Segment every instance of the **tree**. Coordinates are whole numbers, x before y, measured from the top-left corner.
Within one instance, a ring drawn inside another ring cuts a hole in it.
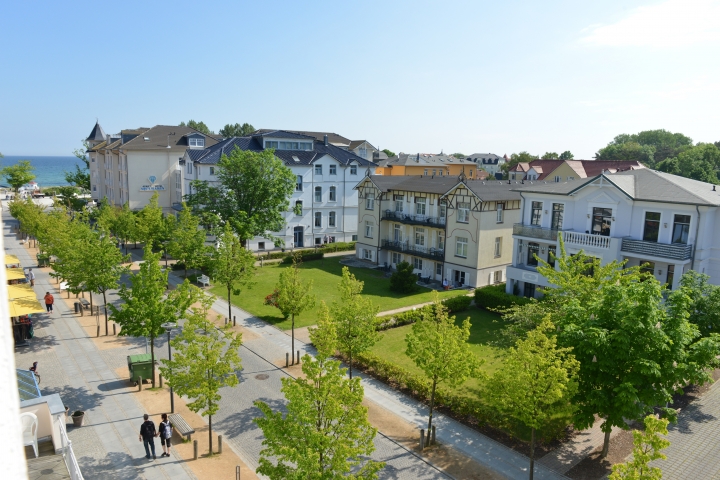
[[[351,274],[348,267],[343,267],[341,280],[339,286],[340,299],[332,304],[330,309],[331,317],[334,322],[337,333],[337,349],[348,358],[349,370],[349,375],[352,379],[353,358],[371,348],[380,338],[376,328],[376,318],[379,308],[373,305],[371,300],[361,295],[364,286],[364,282],[356,280],[355,276]]]
[[[696,180],[715,184],[719,183],[718,180],[717,172],[720,167],[720,150],[714,145],[709,143],[705,144],[701,144],[687,149],[679,153],[677,157],[667,158],[655,166],[658,170]]]
[[[148,204],[146,205],[138,212],[135,223],[135,231],[137,239],[146,244],[160,245],[165,229],[162,210],[158,203],[159,196],[156,191],[152,196]]]
[[[281,312],[285,319],[291,318],[291,347],[292,365],[295,365],[294,333],[295,317],[305,311],[314,307],[316,300],[315,296],[311,292],[313,283],[312,280],[302,281],[300,277],[300,268],[301,258],[299,254],[293,255],[293,263],[292,267],[283,269],[279,277],[275,290],[277,293],[275,297],[275,305]]]
[[[526,151],[521,151],[523,152],[511,154],[510,159],[504,163],[500,167],[502,171],[504,176],[507,176],[509,170],[513,167],[519,163],[528,163],[538,159],[538,156],[531,154]]]
[[[186,196],[186,201],[194,210],[217,217],[223,223],[229,223],[243,242],[255,236],[263,236],[281,243],[282,239],[276,239],[271,232],[284,231],[285,221],[284,214],[289,208],[289,198],[295,188],[296,176],[282,161],[274,156],[273,150],[269,149],[262,152],[244,151],[236,147],[229,155],[223,155],[216,170],[219,185],[212,185],[203,181],[193,181],[193,193]]]
[[[518,341],[515,348],[510,348],[502,366],[492,377],[484,389],[484,395],[497,410],[516,419],[531,429],[529,479],[533,480],[536,430],[542,428],[550,418],[565,411],[567,403],[573,392],[572,379],[579,367],[579,363],[570,352],[571,348],[558,348],[554,334],[555,327],[546,317],[545,321],[534,330],[529,332],[526,339]]]
[[[392,157],[396,156],[395,152],[393,152],[387,148],[382,150],[389,158]]]
[[[218,236],[216,248],[212,251],[209,266],[212,278],[217,282],[225,286],[227,290],[228,318],[232,318],[232,311],[231,294],[239,295],[241,286],[251,287],[255,271],[255,257],[251,252],[243,248],[235,233],[231,229],[230,225],[226,224],[222,233]]]
[[[114,219],[112,228],[115,234],[125,246],[125,252],[127,255],[129,241],[135,238],[136,220],[135,214],[130,210],[128,202],[126,202],[121,209],[117,211]]]
[[[265,434],[257,472],[273,480],[286,479],[375,479],[385,464],[368,459],[374,449],[373,440],[377,432],[367,421],[367,408],[362,405],[364,390],[358,378],[347,378],[340,362],[331,359],[334,322],[329,320],[327,310],[323,306],[317,328],[311,331],[311,341],[320,347],[316,359],[308,355],[303,356],[302,369],[305,378],[282,378],[282,391],[287,401],[287,413],[275,412],[264,402],[254,402],[264,415],[254,420]]]
[[[224,138],[238,137],[242,137],[250,135],[256,130],[251,124],[245,123],[241,124],[237,123],[233,125],[231,124],[226,124],[218,133]]]
[[[480,373],[479,368],[482,363],[470,350],[467,341],[470,335],[470,321],[469,317],[464,320],[461,326],[455,325],[455,316],[449,316],[447,308],[440,302],[438,294],[433,292],[433,309],[423,310],[421,319],[414,323],[411,331],[406,337],[406,354],[425,374],[432,382],[430,398],[428,426],[428,446],[432,423],[436,388],[441,382],[446,382],[453,387],[459,386],[471,377],[477,377]]]
[[[667,300],[668,305],[678,308],[682,308],[682,304],[689,301],[688,309],[689,313],[688,320],[695,325],[703,336],[707,337],[720,331],[720,286],[709,284],[709,276],[689,269],[681,278],[679,288],[670,293]]]
[[[413,293],[417,288],[417,276],[413,273],[414,267],[409,263],[404,261],[396,264],[396,271],[390,276],[390,290],[399,293]]]
[[[145,246],[144,262],[140,266],[139,272],[130,276],[130,289],[123,282],[117,294],[123,302],[119,306],[109,305],[112,320],[122,326],[120,335],[141,337],[148,337],[150,342],[152,363],[152,385],[155,386],[155,369],[154,342],[157,337],[165,333],[162,323],[174,321],[183,316],[186,310],[201,297],[202,292],[198,288],[191,285],[187,280],[166,296],[165,291],[167,283],[167,272],[163,272],[159,263],[160,254],[152,252],[151,243]]]
[[[4,177],[17,194],[20,187],[32,181],[36,176],[32,173],[34,169],[29,160],[19,160],[16,164],[7,166],[1,169],[0,170],[0,176]]]
[[[462,159],[466,157],[465,156],[463,153],[459,153],[459,152],[457,153],[453,153],[451,156],[458,159]]]
[[[205,233],[200,227],[199,217],[195,217],[184,202],[173,232],[172,237],[168,243],[167,250],[169,254],[183,264],[184,268],[185,278],[187,278],[188,267],[195,268],[202,265],[206,261]]]
[[[203,121],[197,122],[191,119],[187,123],[183,122],[180,123],[179,126],[186,126],[194,129],[206,135],[213,135],[214,133],[207,126]]]
[[[171,344],[174,349],[172,361],[163,361],[164,366],[160,370],[178,395],[194,399],[186,405],[193,412],[208,416],[209,424],[209,454],[213,455],[212,428],[212,416],[218,412],[221,398],[220,388],[238,386],[237,371],[241,369],[241,361],[238,351],[242,343],[242,335],[231,331],[231,323],[219,328],[207,317],[214,301],[213,297],[204,295],[197,287],[191,286],[196,292],[194,300],[199,300],[199,305],[190,308],[191,312],[187,316],[181,333],[172,340]]]
[[[605,147],[596,152],[596,160],[635,160],[641,162],[650,168],[654,168],[655,164],[676,156],[686,149],[692,147],[692,139],[680,133],[673,133],[663,129],[643,131],[635,134],[622,134],[617,136]]]
[[[574,157],[572,153],[568,149],[560,154],[558,158],[561,160],[572,160]]]
[[[558,153],[554,152],[547,152],[540,158],[543,159],[558,159],[559,157]]]
[[[64,176],[67,183],[71,185],[87,191],[90,190],[90,184],[89,161],[86,153],[90,146],[87,141],[83,140],[83,148],[74,150],[72,154],[83,162],[85,166],[82,169],[79,165],[75,165],[75,172],[64,171]]]
[[[625,463],[613,465],[609,480],[661,480],[663,471],[657,467],[650,467],[649,463],[654,460],[668,458],[660,451],[669,446],[670,442],[662,436],[668,434],[667,426],[669,422],[667,419],[660,419],[653,415],[649,415],[644,418],[645,431],[633,430],[633,447],[632,459]]]

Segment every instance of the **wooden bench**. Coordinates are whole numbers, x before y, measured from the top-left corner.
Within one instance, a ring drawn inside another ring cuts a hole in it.
[[[196,431],[178,414],[169,414],[168,418],[174,429],[182,436],[187,436],[189,442],[191,440],[191,435]]]
[[[210,280],[208,276],[206,275],[202,275],[198,277],[197,282],[198,283],[204,286],[210,286]]]
[[[87,299],[83,298],[79,298],[78,301],[79,302],[80,302],[83,307],[84,308],[89,309],[90,305],[90,303]]]

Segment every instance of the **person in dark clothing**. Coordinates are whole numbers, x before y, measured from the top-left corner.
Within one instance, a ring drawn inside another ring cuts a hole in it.
[[[150,421],[148,414],[143,414],[144,421],[141,426],[140,431],[139,440],[143,441],[146,453],[146,458],[150,460],[151,456],[150,455],[152,451],[152,459],[156,459],[154,441],[154,437],[158,436],[154,422]]]
[[[161,440],[161,444],[163,449],[163,453],[160,457],[170,456],[171,439],[172,437],[173,427],[166,413],[161,414],[162,420],[159,426],[159,433]]]

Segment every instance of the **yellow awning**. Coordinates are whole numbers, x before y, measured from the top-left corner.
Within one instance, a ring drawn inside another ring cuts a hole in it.
[[[5,254],[5,264],[6,266],[11,265],[20,266],[20,262],[18,258],[14,255],[9,254]]]
[[[27,282],[26,284],[7,285],[8,297],[9,299],[24,298],[28,298],[37,299],[36,295],[33,289]]]
[[[10,268],[6,269],[6,274],[7,280],[10,280],[25,279],[26,277],[22,268]]]
[[[30,298],[27,297],[23,298],[17,298],[9,300],[10,317],[16,317],[31,314],[45,312],[46,310],[36,298]]]

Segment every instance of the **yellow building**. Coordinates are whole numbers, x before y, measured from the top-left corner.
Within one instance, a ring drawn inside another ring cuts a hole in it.
[[[388,176],[403,176],[408,175],[412,176],[447,177],[457,177],[463,172],[468,179],[485,179],[489,175],[475,163],[465,158],[456,158],[450,155],[418,154],[405,154],[401,153],[396,156],[377,162],[376,174]]]

